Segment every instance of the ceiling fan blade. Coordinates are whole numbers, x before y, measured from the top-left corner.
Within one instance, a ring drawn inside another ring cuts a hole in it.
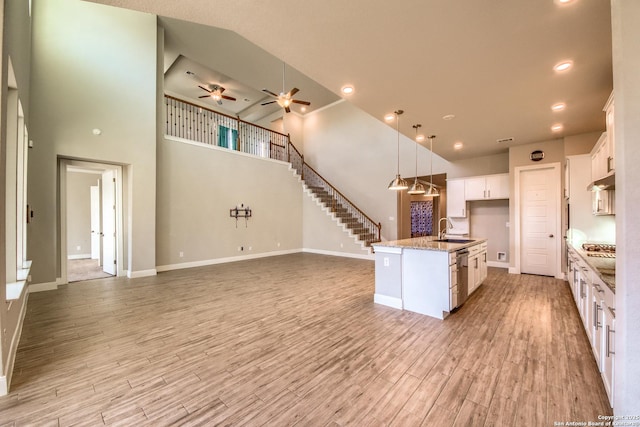
[[[221,95],[221,98],[232,101],[236,101],[236,98],[224,95]]]
[[[210,95],[205,95],[204,96],[200,96],[197,98],[210,98]]]
[[[297,93],[298,91],[299,93],[299,89],[294,87],[294,88],[289,91],[289,96],[291,97]]]
[[[285,107],[284,110],[285,108],[286,113],[290,113],[290,111],[291,111],[289,107]]]
[[[275,103],[278,101],[269,101],[261,104],[263,106]]]
[[[209,93],[213,92],[212,91],[200,85],[198,85],[198,87],[204,90]]]
[[[218,86],[218,90],[221,95],[225,90],[225,88],[220,86]]]
[[[274,93],[267,89],[262,89],[262,91],[274,97],[278,98],[278,95]]]
[[[291,100],[292,103],[300,104],[309,106],[310,104],[311,103],[307,101],[295,100]]]

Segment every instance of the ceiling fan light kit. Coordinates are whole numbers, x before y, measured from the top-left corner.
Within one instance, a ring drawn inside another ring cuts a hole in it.
[[[232,101],[236,101],[236,98],[229,96],[223,94],[225,88],[219,85],[215,84],[210,84],[207,88],[201,85],[197,86],[200,88],[209,93],[198,98],[211,98],[215,101],[220,105],[222,105],[222,99]]]
[[[293,96],[300,90],[295,87],[288,92],[285,93],[285,63],[283,63],[283,77],[282,92],[277,94],[267,89],[262,89],[262,91],[277,99],[272,101],[268,101],[261,104],[263,106],[271,104],[276,103],[288,113],[291,111],[290,108],[293,103],[302,105],[307,106],[311,105],[310,102],[294,99]]]

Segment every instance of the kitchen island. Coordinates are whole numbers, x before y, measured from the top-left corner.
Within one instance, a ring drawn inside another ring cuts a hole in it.
[[[439,239],[433,236],[420,237],[372,244],[375,251],[375,289],[374,302],[396,308],[415,312],[443,319],[454,309],[463,303],[467,294],[471,294],[482,282],[486,276],[486,238],[459,238]]]

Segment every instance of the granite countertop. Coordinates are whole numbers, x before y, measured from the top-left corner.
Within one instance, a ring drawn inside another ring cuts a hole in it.
[[[437,242],[438,238],[435,236],[423,236],[425,237],[420,237],[398,240],[394,241],[380,242],[372,244],[373,248],[380,247],[389,247],[407,249],[412,249],[436,251],[452,252],[481,243],[486,242],[487,238],[449,237],[449,239],[458,240],[468,240],[468,242],[459,243],[453,242]]]
[[[576,245],[568,243],[589,266],[611,290],[615,293],[615,258],[608,258],[592,257],[587,255],[587,252],[582,249],[581,245]]]

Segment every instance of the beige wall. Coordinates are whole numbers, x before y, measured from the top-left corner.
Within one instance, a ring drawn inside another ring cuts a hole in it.
[[[603,132],[594,132],[572,136],[568,136],[564,138],[565,156],[570,156],[584,154],[589,153],[595,144],[598,140],[602,133]]]
[[[640,68],[640,52],[638,48],[640,37],[640,3],[636,0],[612,0],[613,63],[615,108],[616,162],[616,239],[617,248],[616,269],[615,377],[614,406],[615,415],[640,414],[640,357],[640,280],[640,263],[637,259],[640,255],[640,221],[638,215],[640,204],[640,128],[640,82],[637,75]]]
[[[504,153],[456,161],[450,163],[447,169],[447,178],[449,179],[473,176],[487,175],[503,173],[509,173],[509,154],[506,150]]]
[[[506,226],[509,221],[509,200],[488,200],[486,201],[475,201],[469,202],[469,226],[470,236],[476,237],[487,238],[487,261],[494,262],[498,261],[497,256],[497,252],[506,252],[507,256],[506,262],[510,262],[509,239],[509,227]]]
[[[133,274],[153,274],[155,266],[155,216],[149,213],[155,212],[156,154],[156,48],[157,32],[155,16],[76,0],[49,0],[33,2],[33,39],[32,90],[39,95],[32,99],[31,112],[32,125],[30,130],[35,146],[30,152],[29,179],[29,198],[36,215],[29,229],[28,253],[33,262],[32,274],[34,283],[53,283],[60,274],[60,240],[58,224],[57,177],[57,158],[62,157],[90,160],[125,165],[128,195],[125,227],[128,244],[126,269]],[[92,134],[94,127],[102,130],[100,137]]]
[[[395,177],[397,168],[397,136],[395,126],[390,126],[358,109],[347,102],[339,102],[328,108],[306,115],[304,123],[304,160],[335,186],[376,222],[382,222],[382,240],[395,240],[397,236],[397,194],[387,189],[389,182]],[[415,176],[415,141],[401,135],[400,172],[403,177]],[[420,145],[418,152],[418,176],[429,175],[429,151]],[[433,163],[433,173],[437,174],[445,171],[450,163],[434,154]],[[401,120],[408,119],[401,115]]]
[[[254,256],[285,251],[296,251],[302,249],[302,192],[300,183],[287,164],[253,157],[224,149],[189,144],[164,139],[158,144],[157,223],[157,265],[163,269],[174,268],[190,263],[212,263],[226,258]],[[252,209],[252,217],[245,223],[244,219],[235,220],[229,216],[229,210],[242,204]]]
[[[68,257],[91,254],[91,210],[90,187],[97,186],[100,175],[90,173],[72,172],[67,172],[67,207],[66,211],[67,215],[67,253]]]

